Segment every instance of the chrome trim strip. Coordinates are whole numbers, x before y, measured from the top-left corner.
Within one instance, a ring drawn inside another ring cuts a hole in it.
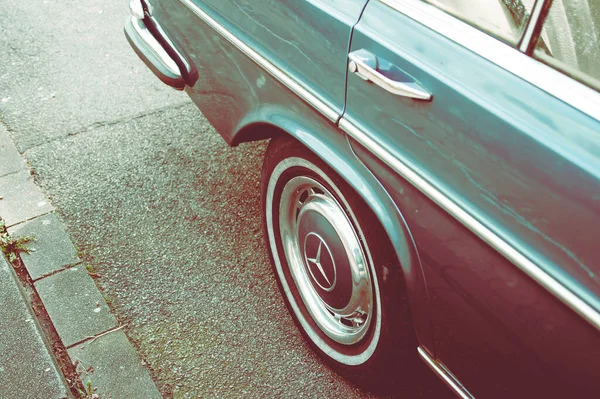
[[[600,331],[600,313],[555,279],[500,237],[468,213],[428,181],[417,173],[415,168],[392,154],[382,145],[376,141],[372,137],[343,117],[339,123],[340,128],[365,147],[428,197],[516,266],[546,289]]]
[[[310,105],[316,109],[328,119],[333,122],[337,122],[341,115],[319,98],[312,92],[280,69],[246,44],[195,4],[192,0],[179,0],[195,14],[228,41],[268,73]]]
[[[540,16],[545,4],[546,0],[536,0],[530,17],[528,22],[520,44],[519,49],[521,52],[526,53],[532,39],[534,31],[538,23]]]
[[[420,356],[431,369],[452,389],[453,389],[458,396],[463,399],[475,399],[468,391],[450,372],[447,368],[440,364],[429,355],[422,347],[418,347],[417,349]]]
[[[467,24],[431,5],[419,0],[379,0],[379,1],[453,41],[485,58],[491,62],[525,80],[600,122],[600,94],[593,89],[538,61],[510,46]]]

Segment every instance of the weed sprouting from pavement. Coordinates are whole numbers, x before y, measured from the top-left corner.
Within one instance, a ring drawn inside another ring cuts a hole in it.
[[[16,237],[9,234],[6,228],[5,222],[0,218],[0,248],[11,264],[15,261],[21,253],[30,253],[30,248],[26,245],[35,239],[30,236],[26,236]]]
[[[99,395],[96,392],[97,388],[93,387],[91,381],[86,381],[88,382],[84,385],[85,391],[80,390],[79,388],[78,392],[83,399],[99,399]]]

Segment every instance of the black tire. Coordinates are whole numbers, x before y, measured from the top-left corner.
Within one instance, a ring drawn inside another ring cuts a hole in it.
[[[372,211],[345,181],[320,159],[297,141],[286,137],[274,138],[269,144],[262,169],[261,192],[264,232],[274,273],[287,306],[297,325],[311,347],[331,366],[357,382],[379,381],[399,372],[406,349],[414,352],[416,347],[406,299],[402,276],[389,240]],[[360,282],[348,290],[347,280],[348,275]],[[358,306],[352,305],[356,296],[369,297],[370,289],[371,301],[361,299]],[[365,268],[353,270],[351,265],[361,263],[362,258]],[[356,311],[346,319],[346,314],[356,307]],[[308,254],[316,248],[321,255]],[[364,269],[368,272],[368,285],[365,281]],[[348,241],[337,240],[336,234]],[[355,237],[348,232],[349,225]],[[305,197],[304,188],[308,187]]]

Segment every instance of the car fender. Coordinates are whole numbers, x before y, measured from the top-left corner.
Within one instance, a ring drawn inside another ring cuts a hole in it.
[[[310,117],[302,116],[288,108],[275,105],[265,104],[248,113],[242,118],[231,136],[231,145],[284,135],[288,135],[299,141],[327,164],[349,184],[371,209],[388,236],[397,256],[399,269],[403,273],[415,328],[420,344],[433,349],[433,343],[427,286],[415,243],[404,217],[385,189],[354,153],[345,134],[334,125],[314,114]]]

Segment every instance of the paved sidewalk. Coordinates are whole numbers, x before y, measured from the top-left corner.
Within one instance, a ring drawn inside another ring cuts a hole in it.
[[[32,236],[35,240],[28,245],[32,252],[20,256],[32,284],[31,288],[37,295],[89,394],[94,393],[101,399],[149,399],[161,396],[149,374],[109,307],[79,256],[62,222],[44,193],[36,184],[26,164],[2,125],[0,123],[0,216],[5,222],[11,236]],[[73,397],[55,361],[51,350],[46,346],[44,337],[20,290],[20,284],[12,268],[0,253],[0,399],[52,399]]]
[[[20,284],[11,267],[0,253],[0,310],[0,397],[4,398],[41,399],[67,398],[69,390],[64,381],[47,346],[44,341],[31,310],[27,306],[20,289]]]

